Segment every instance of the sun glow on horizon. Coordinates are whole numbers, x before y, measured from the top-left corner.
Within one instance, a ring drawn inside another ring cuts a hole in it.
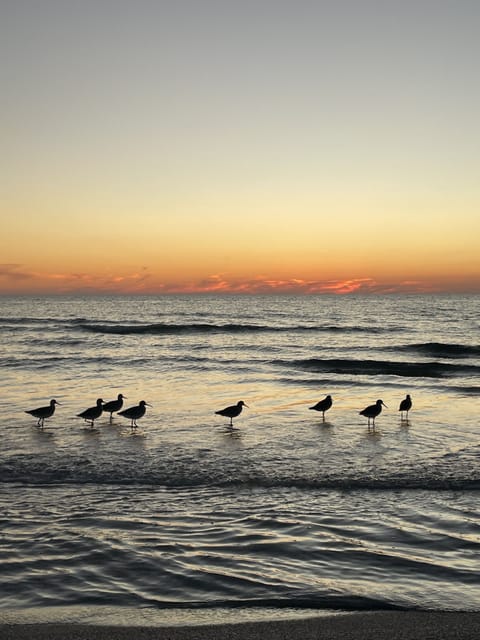
[[[422,280],[382,281],[369,277],[359,278],[314,280],[298,278],[277,279],[260,275],[247,279],[232,277],[226,273],[212,274],[196,281],[170,282],[162,281],[146,267],[139,270],[121,275],[90,273],[53,273],[27,272],[19,264],[0,265],[0,295],[30,295],[73,294],[96,295],[100,294],[133,295],[204,294],[224,294],[267,295],[271,294],[308,295],[331,294],[337,295],[360,294],[370,295],[440,293],[480,293],[478,278],[449,279],[446,287],[445,278]]]

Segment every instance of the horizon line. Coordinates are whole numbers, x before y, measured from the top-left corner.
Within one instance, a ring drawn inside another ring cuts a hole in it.
[[[480,296],[480,291],[437,290],[419,291],[369,291],[335,292],[272,291],[268,292],[232,291],[162,291],[158,292],[132,291],[77,291],[69,291],[17,292],[0,292],[0,298],[7,297],[25,298],[32,297],[173,297],[177,296],[204,297],[214,296],[219,297],[331,297],[339,298],[348,297],[377,297],[400,296]]]

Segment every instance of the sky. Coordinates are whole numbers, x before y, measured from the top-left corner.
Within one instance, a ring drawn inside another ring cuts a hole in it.
[[[0,197],[0,294],[123,293],[334,293],[447,292],[480,293],[480,84],[477,77],[480,54],[480,4],[475,0],[275,0],[0,0],[1,161]]]

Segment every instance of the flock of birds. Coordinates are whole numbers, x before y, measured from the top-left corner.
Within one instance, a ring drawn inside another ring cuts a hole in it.
[[[139,404],[123,410],[123,400],[127,398],[121,392],[115,400],[104,402],[102,398],[97,399],[95,406],[89,408],[76,415],[82,418],[93,427],[95,421],[104,413],[110,413],[110,423],[115,412],[131,421],[131,430],[137,429],[137,420],[144,416],[147,406],[152,406],[142,399]],[[52,398],[49,405],[26,411],[25,412],[38,419],[37,426],[43,428],[45,419],[50,418],[55,413],[56,405],[61,404]],[[389,408],[380,398],[376,403],[368,406],[358,413],[368,419],[368,427],[375,426],[375,419],[381,412],[383,407]],[[239,416],[242,411],[243,407],[249,407],[241,400],[235,404],[214,413],[230,419],[230,426],[233,426],[233,419]],[[328,395],[309,409],[321,412],[324,421],[326,413],[333,405],[332,395]],[[412,407],[411,395],[406,395],[406,398],[402,400],[399,407],[402,417],[405,412],[407,420],[408,413]]]
[[[381,412],[383,407],[388,408],[386,404],[380,399],[378,399],[375,404],[370,405],[358,413],[368,418],[368,427],[371,423],[375,426],[375,419]],[[321,411],[324,419],[325,419],[325,411],[331,408],[333,401],[331,396],[327,395],[324,399],[320,401],[315,405],[309,408],[313,410]],[[400,411],[402,419],[405,417],[408,421],[408,413],[412,407],[412,401],[411,397],[408,393],[405,398],[400,403],[398,411]]]
[[[368,426],[375,425],[375,418],[381,413],[382,407],[389,408],[380,398],[376,403],[368,406],[358,413],[368,418]],[[236,405],[229,406],[224,409],[214,412],[217,414],[225,417],[230,418],[230,426],[233,426],[233,418],[237,417],[241,413],[244,406],[249,407],[243,401],[239,401]],[[309,409],[318,411],[322,413],[323,420],[325,420],[325,412],[329,410],[333,404],[333,400],[331,395],[327,395],[325,398],[317,403]],[[402,417],[408,418],[408,413],[412,407],[411,395],[407,394],[405,399],[401,401],[399,408]]]
[[[95,406],[87,408],[76,416],[83,418],[93,429],[95,420],[99,418],[104,412],[110,413],[110,422],[112,422],[113,414],[116,413],[130,420],[132,429],[136,429],[138,425],[136,421],[144,415],[146,411],[146,406],[152,406],[143,400],[136,405],[122,411],[123,401],[127,397],[120,393],[115,400],[107,402],[100,398],[96,402]],[[50,418],[55,413],[56,405],[62,404],[52,398],[49,405],[26,411],[25,412],[38,419],[37,426],[43,428],[45,419]]]

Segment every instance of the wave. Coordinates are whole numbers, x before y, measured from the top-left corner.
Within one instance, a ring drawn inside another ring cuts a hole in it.
[[[309,359],[286,361],[282,360],[274,361],[274,364],[278,364],[284,367],[289,366],[310,372],[344,374],[351,375],[391,375],[407,377],[418,377],[441,378],[448,376],[463,375],[480,375],[480,367],[473,365],[456,365],[447,363],[433,362],[398,362],[374,360],[334,359],[327,359],[311,358]]]
[[[256,324],[228,323],[221,324],[203,323],[179,324],[159,323],[137,324],[113,324],[81,322],[76,324],[82,330],[94,333],[105,334],[132,335],[169,335],[234,333],[264,333],[268,332],[279,333],[291,332],[350,333],[359,333],[376,334],[388,332],[397,332],[399,328],[383,327],[371,327],[324,325],[309,325],[279,326]]]
[[[172,489],[212,488],[283,489],[295,489],[305,491],[329,490],[350,491],[396,491],[401,490],[456,491],[480,491],[480,473],[478,465],[479,450],[466,450],[459,453],[450,454],[428,466],[408,467],[397,469],[377,469],[373,472],[346,470],[337,473],[297,474],[285,470],[275,471],[270,465],[266,471],[252,467],[241,467],[213,459],[209,462],[204,458],[200,464],[193,462],[190,455],[184,459],[158,458],[154,460],[124,458],[104,463],[96,459],[79,455],[65,455],[17,454],[0,463],[0,476],[3,483],[19,483],[27,485],[66,485],[137,486],[162,487]]]
[[[77,366],[79,359],[78,355],[70,355],[40,354],[32,358],[11,356],[11,357],[0,358],[0,367],[15,369],[54,369],[64,365]],[[108,366],[122,364],[118,357],[108,356],[96,356],[82,356],[82,360],[83,364],[88,363],[98,366]],[[130,364],[141,365],[151,362],[146,358],[125,359],[125,364]]]
[[[452,387],[447,387],[448,390],[453,391],[460,394],[468,396],[469,395],[480,395],[480,386],[454,386]]]
[[[80,356],[74,354],[62,356],[55,353],[40,353],[33,357],[15,356],[0,357],[0,366],[9,369],[22,369],[31,370],[54,369],[61,366],[77,368]],[[155,356],[141,356],[134,357],[126,355],[94,355],[89,354],[81,356],[82,364],[95,367],[124,368],[151,366]],[[224,366],[231,361],[190,355],[185,356],[163,356],[161,360],[162,366],[180,365],[183,369],[207,371],[215,367]],[[248,366],[235,365],[234,369],[238,371],[248,371]],[[160,370],[160,365],[156,364],[157,370]]]
[[[390,600],[364,596],[346,595],[320,595],[312,593],[310,597],[298,596],[290,593],[283,598],[264,598],[225,600],[187,602],[183,603],[173,602],[162,602],[160,607],[167,609],[213,609],[211,607],[227,609],[247,609],[252,608],[275,609],[319,610],[323,611],[327,610],[343,612],[384,611],[396,611],[421,610],[420,606],[416,607],[407,605],[397,604]]]
[[[134,478],[105,476],[101,474],[91,474],[87,477],[77,474],[63,472],[50,475],[44,473],[40,477],[25,473],[8,474],[2,478],[2,484],[21,484],[41,486],[56,485],[87,485],[110,486],[165,487],[171,489],[179,489],[207,487],[225,488],[230,487],[246,488],[254,490],[265,489],[293,489],[307,491],[327,490],[347,492],[364,491],[378,491],[385,492],[405,490],[410,491],[451,491],[456,492],[480,490],[480,478],[469,479],[433,478],[427,481],[423,478],[399,479],[395,478],[379,479],[329,479],[315,481],[298,479],[285,480],[279,481],[263,479],[243,481],[231,479],[214,483],[207,481],[194,481],[190,478],[178,479],[170,477],[161,478],[148,475]]]
[[[295,610],[346,612],[397,611],[422,611],[422,605],[405,604],[397,603],[387,597],[383,599],[375,597],[339,594],[331,595],[314,593],[298,596],[290,591],[282,598],[281,596],[244,598],[232,597],[228,599],[210,598],[200,601],[187,599],[183,602],[172,600],[160,600],[156,598],[147,598],[141,595],[113,596],[108,590],[105,594],[99,594],[90,600],[83,599],[81,603],[99,607],[108,605],[108,611],[111,615],[113,606],[120,607],[124,606],[149,607],[155,606],[157,610],[177,610],[187,609],[191,611],[213,610],[218,611],[257,609],[257,613],[263,609],[272,609],[272,615],[277,616],[277,611],[282,609]],[[95,614],[95,608],[90,613],[90,617]],[[185,584],[185,592],[189,585]],[[41,604],[40,600],[37,606]]]
[[[480,346],[475,345],[457,344],[432,342],[407,345],[403,345],[393,348],[397,351],[412,352],[420,354],[425,356],[439,358],[457,358],[476,357],[480,356]]]
[[[28,317],[0,317],[0,327],[5,326],[24,325],[28,325],[32,324],[34,325],[43,324],[48,325],[60,321],[56,318]]]

